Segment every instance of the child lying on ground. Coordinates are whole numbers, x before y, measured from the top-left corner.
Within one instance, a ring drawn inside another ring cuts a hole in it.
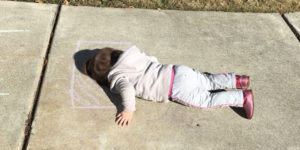
[[[107,87],[114,93],[120,94],[122,98],[122,103],[124,110],[117,115],[116,121],[119,126],[126,126],[130,124],[132,119],[133,113],[136,110],[135,105],[135,96],[147,100],[161,102],[176,101],[182,104],[198,108],[214,108],[222,106],[230,106],[243,107],[249,120],[253,117],[254,101],[252,91],[247,89],[249,85],[249,77],[236,75],[233,73],[211,74],[205,73],[201,73],[194,69],[182,65],[160,64],[155,57],[147,55],[139,50],[136,46],[132,46],[128,50],[124,51],[117,50],[110,48],[99,49],[95,55],[91,59],[87,60],[83,67],[84,72],[102,86]],[[228,88],[238,90],[215,92],[210,92],[211,90],[226,89]]]

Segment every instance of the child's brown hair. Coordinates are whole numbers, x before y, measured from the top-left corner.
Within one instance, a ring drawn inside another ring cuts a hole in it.
[[[102,86],[109,87],[108,76],[110,69],[117,61],[120,56],[123,52],[122,51],[111,48],[105,48],[101,49],[96,49],[97,52],[96,53],[92,58],[88,60],[84,63],[83,68],[84,73],[91,77],[92,79],[96,80],[98,84]]]

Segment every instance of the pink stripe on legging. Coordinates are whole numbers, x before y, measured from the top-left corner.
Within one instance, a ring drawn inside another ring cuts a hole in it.
[[[179,98],[174,96],[170,96],[170,97],[175,99],[183,103],[183,104],[197,108],[204,109],[208,109],[220,107],[225,106],[232,106],[239,107],[243,107],[243,105],[239,104],[223,104],[210,107],[202,107],[191,104]]]
[[[172,68],[171,81],[170,83],[168,96],[171,97],[172,93],[173,84],[174,80],[175,73],[174,68]]]

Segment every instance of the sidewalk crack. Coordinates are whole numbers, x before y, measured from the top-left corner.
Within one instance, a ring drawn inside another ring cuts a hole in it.
[[[35,94],[32,110],[29,112],[27,120],[25,121],[25,125],[24,138],[22,146],[22,150],[26,150],[27,148],[31,133],[32,125],[35,115],[41,90],[43,83],[46,70],[48,63],[48,57],[50,52],[55,31],[59,17],[61,8],[61,5],[59,5],[57,9],[57,10],[53,25],[50,35],[49,41],[44,59],[43,66],[38,84],[37,90]]]
[[[285,15],[286,14],[281,13],[281,16],[286,23],[294,34],[300,43],[300,36],[297,30],[296,29],[290,22]]]

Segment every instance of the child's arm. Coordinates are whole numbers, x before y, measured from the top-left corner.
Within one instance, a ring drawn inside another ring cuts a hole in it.
[[[117,115],[117,118],[116,123],[121,126],[126,126],[130,124],[133,116],[133,112],[136,110],[135,105],[135,90],[132,84],[124,77],[125,78],[120,78],[116,81],[114,89],[119,92],[122,98],[122,104],[124,107],[123,111]]]

